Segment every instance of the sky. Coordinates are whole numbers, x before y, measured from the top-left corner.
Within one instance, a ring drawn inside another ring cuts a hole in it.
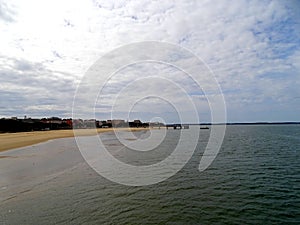
[[[224,0],[214,1],[105,1],[91,0],[73,1],[53,0],[49,1],[27,0],[0,0],[0,117],[44,117],[57,116],[65,118],[72,117],[74,96],[91,66],[111,51],[129,44],[150,41],[168,43],[191,52],[200,59],[216,80],[222,93],[226,107],[226,117],[228,122],[283,121],[300,121],[300,2],[295,0],[279,1],[247,1],[240,0],[228,1]],[[139,62],[116,71],[95,100],[95,108],[83,108],[83,113],[94,109],[96,118],[101,119],[117,118],[124,119],[140,119],[146,121],[154,121],[177,122],[183,115],[183,122],[196,122],[187,102],[191,100],[200,121],[207,122],[211,121],[212,102],[208,95],[213,96],[217,93],[206,93],[202,88],[209,85],[205,78],[200,86],[179,68],[172,65],[156,62]],[[177,61],[185,61],[183,55],[175,55]],[[189,61],[186,65],[194,66]]]

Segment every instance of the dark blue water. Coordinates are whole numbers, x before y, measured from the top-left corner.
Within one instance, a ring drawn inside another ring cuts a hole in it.
[[[2,224],[164,224],[300,224],[300,125],[274,125],[256,126],[228,126],[223,144],[219,154],[209,168],[203,172],[198,172],[198,165],[207,142],[210,130],[202,130],[198,146],[192,158],[186,166],[178,173],[164,182],[153,185],[140,187],[132,187],[116,184],[101,177],[84,162],[56,177],[38,186],[29,192],[21,194],[15,198],[0,204]],[[168,141],[177,140],[179,133],[170,129],[167,136]],[[167,156],[169,152],[168,145],[162,145],[162,155]]]

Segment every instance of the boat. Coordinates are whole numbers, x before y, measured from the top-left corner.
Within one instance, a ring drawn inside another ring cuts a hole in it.
[[[200,129],[209,129],[209,127],[200,127]]]

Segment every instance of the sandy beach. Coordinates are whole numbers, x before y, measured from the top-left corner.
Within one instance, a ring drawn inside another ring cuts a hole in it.
[[[52,130],[50,131],[36,131],[30,132],[8,133],[4,133],[0,134],[0,152],[3,151],[21,147],[29,146],[35,144],[43,142],[54,139],[70,137],[74,137],[74,130]],[[100,128],[96,129],[81,129],[75,130],[77,136],[83,136],[96,135],[97,133],[110,132],[115,130],[134,131],[148,129],[148,128]]]

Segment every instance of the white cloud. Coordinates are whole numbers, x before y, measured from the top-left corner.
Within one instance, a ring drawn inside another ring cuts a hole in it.
[[[15,0],[1,3],[0,10],[1,25],[0,50],[1,59],[0,63],[1,85],[2,96],[7,96],[19,98],[18,104],[1,98],[0,115],[24,114],[23,109],[46,110],[42,113],[65,114],[70,108],[75,89],[84,73],[100,56],[119,46],[133,42],[152,40],[171,42],[187,48],[205,61],[215,74],[224,92],[229,112],[256,107],[265,109],[266,104],[271,110],[284,102],[282,114],[278,114],[278,120],[283,120],[285,110],[291,111],[295,104],[295,97],[300,96],[299,79],[299,16],[296,11],[296,1],[217,1],[96,1],[19,1]],[[146,77],[163,71],[168,72],[166,77],[179,84],[193,95],[199,109],[208,108],[200,101],[195,92],[201,92],[198,87],[181,73],[160,65],[145,66],[144,64],[137,75]],[[128,73],[120,73],[110,81],[103,105],[109,105],[109,98],[133,77]],[[183,100],[173,90],[164,89],[179,102]],[[158,84],[150,86],[153,92],[160,93],[162,88]],[[147,94],[146,89],[136,88],[136,94]],[[229,119],[235,120],[235,115],[229,113]],[[251,120],[251,115],[245,114],[245,120]],[[296,110],[293,119],[299,119]],[[19,108],[21,100],[24,107]],[[129,101],[123,96],[124,103]],[[161,107],[161,114],[166,109]],[[47,98],[52,99],[50,105]],[[268,100],[273,98],[273,104]],[[104,107],[108,112],[110,107]],[[154,109],[159,112],[159,107]]]

